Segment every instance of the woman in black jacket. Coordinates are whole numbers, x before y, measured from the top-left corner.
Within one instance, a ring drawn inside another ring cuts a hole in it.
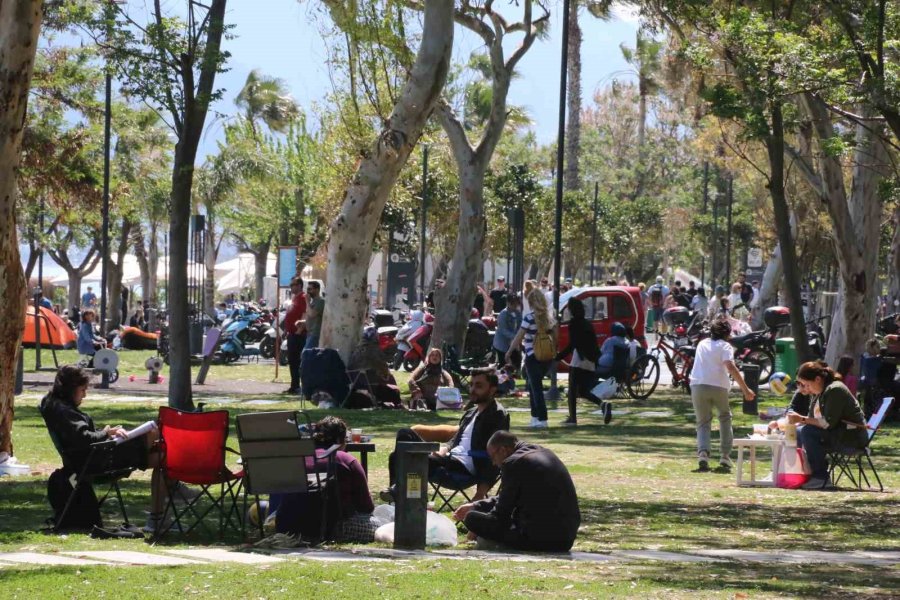
[[[90,454],[91,444],[109,440],[126,439],[127,431],[121,426],[108,426],[98,430],[92,418],[80,409],[86,395],[90,379],[86,371],[74,365],[65,365],[58,370],[52,390],[41,400],[40,411],[53,441],[62,457],[65,468],[75,473],[80,473]],[[151,490],[151,509],[147,529],[155,530],[156,521],[160,520],[166,491],[159,468],[161,460],[157,450],[158,430],[154,429],[145,435],[121,442],[114,449],[111,465],[112,469],[132,467],[143,470],[152,467]]]
[[[572,297],[566,306],[572,318],[568,321],[569,345],[558,353],[556,360],[560,360],[571,352],[573,353],[569,366],[569,379],[568,398],[569,416],[561,425],[566,426],[577,426],[576,403],[578,397],[584,397],[601,406],[604,412],[604,422],[608,424],[611,419],[611,405],[594,395],[591,390],[597,383],[596,363],[600,355],[595,333],[591,324],[585,317],[585,308],[581,300]]]

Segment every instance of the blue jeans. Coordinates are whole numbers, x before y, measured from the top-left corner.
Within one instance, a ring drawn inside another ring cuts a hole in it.
[[[319,340],[319,335],[307,334],[306,341],[303,350],[317,348]]]
[[[525,370],[531,408],[531,416],[541,421],[546,421],[548,417],[542,382],[553,361],[540,362],[532,355],[528,355],[525,361]]]
[[[823,429],[814,425],[807,424],[799,427],[797,433],[799,445],[804,449],[811,471],[811,477],[823,479],[827,477],[828,473],[827,452],[830,445],[827,439],[827,432]]]

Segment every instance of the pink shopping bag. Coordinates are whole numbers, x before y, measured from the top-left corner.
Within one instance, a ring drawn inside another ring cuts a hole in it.
[[[811,472],[803,448],[786,446],[781,454],[780,466],[776,480],[776,486],[780,488],[793,489],[799,488],[809,480]]]

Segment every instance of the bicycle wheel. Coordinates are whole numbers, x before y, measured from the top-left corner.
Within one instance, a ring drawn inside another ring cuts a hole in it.
[[[764,349],[757,349],[749,353],[743,360],[743,362],[753,364],[758,366],[760,370],[759,379],[760,384],[767,383],[774,370],[775,358],[771,351]]]
[[[626,380],[626,385],[628,393],[633,399],[639,400],[643,400],[649,397],[656,388],[660,377],[660,367],[659,362],[656,357],[650,354],[646,354],[636,359],[629,370]]]

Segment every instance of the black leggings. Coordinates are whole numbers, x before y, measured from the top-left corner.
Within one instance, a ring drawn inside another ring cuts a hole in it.
[[[429,476],[430,478],[437,468],[444,467],[448,472],[468,475],[472,475],[461,462],[448,455],[444,456],[429,455],[428,459],[429,465]],[[421,442],[425,441],[414,431],[408,428],[403,428],[398,431],[396,438],[396,442]],[[395,484],[396,457],[396,452],[391,452],[389,456],[389,485]]]
[[[465,516],[464,523],[467,529],[478,536],[514,549],[532,551],[555,552],[566,552],[570,550],[574,541],[550,540],[531,540],[521,532],[501,523],[494,514],[490,513],[479,512],[472,510]]]
[[[592,388],[597,384],[599,378],[596,373],[575,367],[569,369],[569,380],[568,397],[569,417],[572,421],[576,419],[576,402],[578,397],[582,397],[590,400],[598,405],[602,405],[603,400],[596,396],[591,392]]]

